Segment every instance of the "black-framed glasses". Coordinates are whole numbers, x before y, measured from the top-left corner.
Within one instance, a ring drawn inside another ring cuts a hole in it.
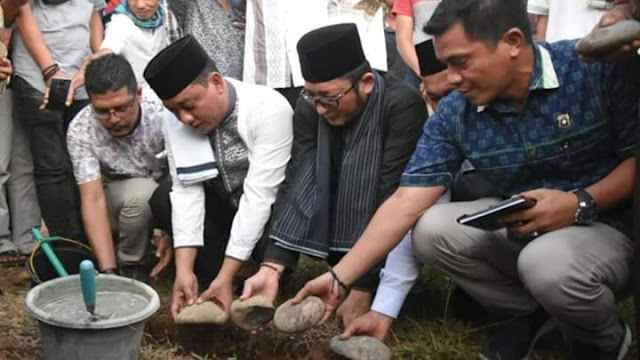
[[[308,91],[306,88],[301,91],[302,98],[310,104],[315,106],[320,105],[324,107],[330,109],[339,107],[339,101],[347,94],[354,89],[358,82],[358,81],[354,82],[350,88],[343,92],[336,95],[330,96],[316,95]]]
[[[93,111],[96,117],[102,120],[106,120],[113,114],[119,117],[122,117],[136,102],[135,96],[132,100],[122,105],[116,107],[105,109],[99,109],[92,106]]]

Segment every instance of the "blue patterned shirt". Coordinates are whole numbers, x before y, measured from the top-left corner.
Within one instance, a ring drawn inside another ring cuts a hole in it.
[[[638,122],[638,91],[632,91],[622,76],[613,76],[613,66],[601,63],[585,64],[578,59],[574,50],[575,40],[553,43],[538,43],[535,47],[535,66],[526,100],[520,111],[511,104],[495,100],[486,106],[475,106],[456,90],[440,102],[438,109],[425,124],[423,134],[401,179],[401,186],[450,186],[463,160],[468,159],[482,175],[504,193],[513,194],[539,188],[547,188],[567,191],[590,186],[607,175],[623,160],[634,155]],[[615,226],[626,233],[626,219],[623,226]]]

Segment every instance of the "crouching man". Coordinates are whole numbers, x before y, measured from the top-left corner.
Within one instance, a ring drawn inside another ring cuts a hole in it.
[[[144,280],[148,273],[147,258],[153,224],[151,212],[148,202],[157,186],[156,180],[168,173],[166,161],[158,159],[155,155],[165,150],[162,130],[163,116],[171,115],[150,88],[139,89],[131,67],[123,56],[110,54],[90,62],[86,72],[86,87],[91,104],[78,113],[69,126],[67,137],[68,148],[81,199],[81,214],[90,244],[96,255],[99,269],[104,272],[115,272],[118,267],[122,274]]]

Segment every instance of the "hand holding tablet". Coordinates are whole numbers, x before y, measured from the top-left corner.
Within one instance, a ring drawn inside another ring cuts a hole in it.
[[[457,222],[461,224],[470,226],[489,231],[494,231],[499,229],[505,227],[505,224],[500,223],[499,220],[501,217],[533,207],[535,204],[535,200],[526,198],[520,195],[515,195],[507,199],[499,202],[473,214],[466,214],[458,218]]]

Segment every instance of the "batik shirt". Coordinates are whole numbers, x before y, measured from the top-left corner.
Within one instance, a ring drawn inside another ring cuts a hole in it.
[[[100,123],[95,117],[93,109],[90,105],[79,112],[70,124],[67,134],[67,147],[72,162],[75,179],[79,185],[99,179],[104,175],[107,179],[118,179],[140,177],[152,178],[156,179],[169,172],[166,159],[158,159],[156,155],[164,152],[164,141],[162,128],[164,108],[162,103],[149,88],[145,86],[140,104],[140,116],[139,123],[132,133],[123,137],[114,137]]]
[[[620,69],[600,63],[586,64],[577,59],[574,49],[575,41],[564,41],[551,44],[542,42],[535,46],[535,66],[526,100],[520,110],[511,104],[495,100],[486,106],[475,106],[460,93],[455,91],[440,102],[438,110],[426,123],[423,134],[401,179],[401,186],[451,186],[453,178],[463,160],[469,159],[479,172],[502,192],[513,194],[538,188],[556,189],[566,191],[590,186],[607,175],[625,159],[634,154],[638,116],[638,88],[627,79],[633,75],[625,74],[617,75]],[[614,209],[600,220],[613,223],[603,218],[624,217]],[[618,224],[617,228],[627,230],[629,223],[625,220],[624,225]],[[631,213],[625,209],[626,216]]]

